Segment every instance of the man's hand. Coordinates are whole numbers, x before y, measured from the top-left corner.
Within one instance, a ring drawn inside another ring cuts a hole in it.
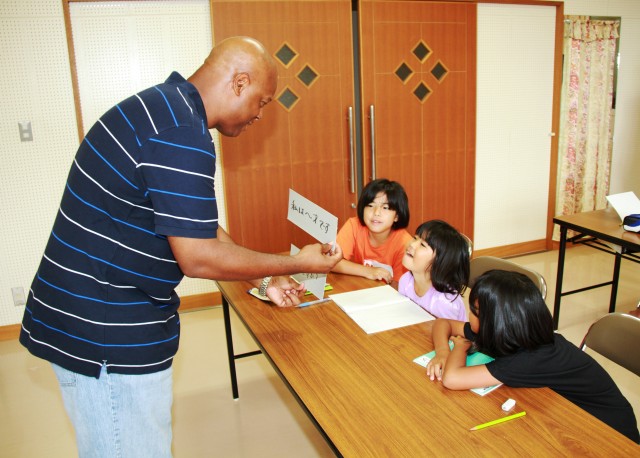
[[[312,244],[304,246],[294,257],[311,266],[307,271],[309,273],[328,273],[342,258],[342,251],[338,244],[332,243],[330,244]]]
[[[304,284],[299,284],[294,280],[287,276],[279,276],[272,278],[266,291],[266,295],[270,299],[272,303],[279,307],[289,307],[298,305],[301,301],[301,299],[306,291]]]

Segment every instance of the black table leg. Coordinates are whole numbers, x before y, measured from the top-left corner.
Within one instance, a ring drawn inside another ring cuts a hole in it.
[[[226,298],[222,295],[222,304],[227,345],[227,349],[230,373],[233,399],[238,399],[239,396],[235,362],[235,355],[234,351],[230,315],[230,309],[229,304]]]
[[[567,226],[560,226],[560,242],[558,258],[556,285],[554,300],[553,322],[554,330],[558,330],[561,297],[562,295],[562,287],[564,267],[566,244]]]
[[[622,257],[621,253],[616,252],[615,255],[614,267],[612,283],[610,300],[609,313],[615,312],[615,309],[617,297],[617,292],[620,272],[621,262]]]

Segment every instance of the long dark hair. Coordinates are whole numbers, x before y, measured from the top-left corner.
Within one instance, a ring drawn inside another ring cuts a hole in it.
[[[392,229],[402,229],[408,226],[410,217],[408,199],[407,195],[403,187],[397,182],[389,180],[385,178],[381,178],[369,182],[363,189],[358,202],[357,208],[357,212],[360,223],[364,226],[364,208],[374,201],[378,193],[382,192],[386,195],[390,209],[396,211],[397,219],[392,225]]]
[[[432,285],[439,292],[462,295],[468,286],[470,273],[469,246],[467,241],[452,225],[440,220],[431,220],[421,224],[416,231],[416,235],[425,241],[435,253],[430,272]]]
[[[517,272],[498,270],[491,270],[480,276],[476,281],[471,291],[469,299],[471,313],[478,317],[479,327],[475,344],[477,349],[494,357],[510,355],[522,349],[530,351],[542,345],[553,343],[554,337],[552,316],[543,299],[538,287],[526,276]]]

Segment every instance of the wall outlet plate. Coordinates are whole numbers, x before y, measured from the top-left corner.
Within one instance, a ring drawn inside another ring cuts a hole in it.
[[[24,289],[23,287],[13,287],[11,288],[13,300],[15,306],[23,306],[26,304],[26,300],[25,296]]]

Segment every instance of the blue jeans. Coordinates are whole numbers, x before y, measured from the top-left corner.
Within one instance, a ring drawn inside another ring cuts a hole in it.
[[[142,375],[108,374],[104,365],[99,379],[78,374],[51,364],[58,379],[66,411],[75,429],[79,457],[103,457],[108,458],[149,457],[158,458],[171,457],[172,430],[171,425],[172,387],[172,367],[160,372]]]

